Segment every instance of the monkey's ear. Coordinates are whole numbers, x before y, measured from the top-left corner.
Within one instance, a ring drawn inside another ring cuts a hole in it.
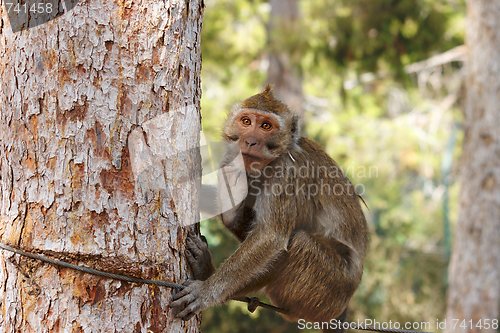
[[[300,138],[300,123],[299,125],[300,120],[298,115],[293,115],[291,125],[291,130],[293,141],[293,142],[297,144]]]

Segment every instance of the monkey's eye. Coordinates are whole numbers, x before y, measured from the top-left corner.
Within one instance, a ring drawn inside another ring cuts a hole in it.
[[[268,122],[264,122],[261,126],[261,128],[267,131],[271,130],[272,128],[272,124]]]
[[[251,124],[251,119],[247,117],[242,117],[240,121],[241,121],[241,123],[245,126],[250,126]]]

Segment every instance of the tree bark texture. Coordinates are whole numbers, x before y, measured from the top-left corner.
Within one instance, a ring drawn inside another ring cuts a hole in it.
[[[0,236],[3,243],[104,270],[147,278],[183,282],[188,274],[184,254],[185,225],[198,221],[196,176],[201,168],[196,144],[199,140],[200,122],[200,34],[203,6],[203,0],[187,1],[86,0],[79,2],[72,11],[42,25],[16,33],[11,31],[5,8],[0,0]],[[49,265],[0,250],[0,332],[198,332],[199,317],[186,323],[174,319],[168,305],[173,291],[167,288],[123,283]]]
[[[468,13],[466,41],[468,50],[466,87],[467,91],[465,110],[465,133],[462,166],[460,210],[455,236],[452,258],[449,271],[449,283],[447,317],[447,332],[498,332],[495,328],[479,327],[476,323],[499,318],[500,290],[500,2],[487,0],[469,0],[468,5]],[[472,326],[468,324],[463,327],[454,327],[450,325],[453,319],[471,321]]]

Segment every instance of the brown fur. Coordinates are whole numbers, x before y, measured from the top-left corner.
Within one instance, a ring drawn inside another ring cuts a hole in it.
[[[259,136],[261,150],[266,150],[264,144],[270,142],[278,146],[273,152],[273,160],[265,165],[269,174],[248,173],[249,193],[245,201],[235,209],[222,215],[223,222],[242,242],[239,248],[205,281],[195,283],[177,296],[172,304],[178,316],[187,319],[199,310],[225,301],[233,297],[263,288],[275,305],[288,311],[288,320],[305,319],[309,321],[327,321],[344,313],[353,294],[360,282],[368,239],[368,229],[358,198],[351,183],[342,173],[335,162],[316,144],[310,140],[296,137],[296,119],[284,104],[274,99],[268,87],[263,93],[250,97],[241,104],[241,109],[233,111],[225,130],[225,138],[244,147],[241,142],[257,136],[251,131],[242,135],[235,123],[242,110],[253,109],[277,115],[287,126],[263,139]],[[277,170],[297,170],[308,165],[324,172],[318,174],[312,171],[307,177],[291,172],[277,177]],[[300,192],[301,187],[313,186],[336,189],[340,192],[321,191],[317,193]],[[264,190],[275,186],[288,186],[289,193],[264,194]],[[327,174],[326,170],[336,170],[335,174]]]
[[[272,112],[281,115],[287,115],[291,114],[291,113],[287,106],[279,100],[275,99],[271,91],[271,87],[268,85],[263,92],[250,97],[245,100],[241,103],[241,108],[254,109]]]

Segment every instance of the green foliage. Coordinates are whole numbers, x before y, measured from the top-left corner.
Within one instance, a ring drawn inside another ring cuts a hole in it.
[[[230,0],[207,0],[202,38],[203,58],[202,82],[203,86],[202,110],[204,131],[208,135],[219,139],[222,121],[233,104],[257,92],[266,78],[266,51],[278,45],[292,55],[292,61],[298,65],[303,73],[305,94],[310,97],[304,119],[306,135],[318,141],[345,170],[352,181],[362,187],[369,209],[365,211],[372,231],[371,242],[362,283],[351,304],[350,319],[375,318],[379,321],[431,321],[444,316],[447,261],[444,240],[443,222],[445,213],[449,214],[452,221],[456,219],[457,189],[452,172],[449,213],[443,211],[443,194],[446,188],[441,172],[442,156],[447,149],[451,149],[454,157],[459,153],[460,140],[452,147],[447,146],[453,125],[460,120],[457,111],[441,111],[438,101],[449,92],[436,89],[424,97],[417,88],[414,79],[403,74],[405,66],[463,43],[464,0],[433,1],[429,0],[319,0],[301,2],[302,18],[300,29],[302,34],[281,34],[282,40],[268,46],[266,39],[266,26],[270,8],[264,1]],[[262,310],[249,314],[244,303],[231,302],[221,307],[205,311],[202,332],[298,332],[296,323],[287,323],[273,312]],[[237,243],[218,221],[210,220],[201,224],[218,265],[236,249]],[[374,72],[374,79],[363,82],[361,73]],[[447,67],[443,74],[456,72],[457,66]]]
[[[312,52],[317,62],[325,61],[344,73],[347,69],[353,69],[359,73],[367,72],[387,71],[401,76],[404,72],[404,66],[426,58],[433,52],[448,49],[460,43],[462,36],[448,33],[451,20],[456,18],[457,9],[462,10],[463,4],[449,1],[407,0],[322,0],[303,2],[306,15],[316,18],[322,18],[309,26],[308,34]],[[460,10],[457,15],[463,16]]]

